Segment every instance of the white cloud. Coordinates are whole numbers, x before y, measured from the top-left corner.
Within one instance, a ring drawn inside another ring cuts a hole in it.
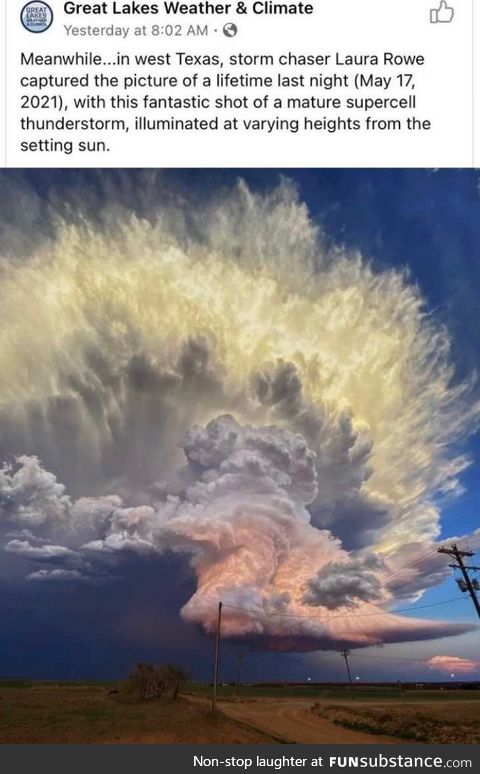
[[[35,546],[27,541],[14,539],[7,542],[4,547],[4,550],[19,557],[36,561],[57,561],[67,559],[76,559],[78,555],[68,547],[49,544],[44,544],[40,546]]]
[[[79,571],[73,570],[58,569],[48,570],[43,569],[30,573],[27,577],[28,581],[38,582],[58,582],[73,581],[77,582],[85,579],[83,575]]]

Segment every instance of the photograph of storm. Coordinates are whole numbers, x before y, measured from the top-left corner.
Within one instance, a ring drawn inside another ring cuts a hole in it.
[[[479,353],[480,207],[478,184],[474,171],[168,170],[12,170],[1,174],[0,213],[0,675],[39,678],[117,678],[137,661],[182,662],[198,680],[210,678],[218,605],[222,601],[223,679],[233,679],[239,647],[247,654],[242,668],[250,679],[344,679],[340,652],[348,648],[362,679],[479,677],[477,616],[440,547],[455,544],[474,554],[480,543],[479,425],[480,407],[477,371]]]

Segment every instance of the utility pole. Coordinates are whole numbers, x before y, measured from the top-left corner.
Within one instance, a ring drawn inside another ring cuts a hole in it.
[[[450,548],[439,548],[437,553],[442,553],[454,558],[456,563],[448,566],[460,570],[464,580],[457,580],[460,588],[464,593],[468,591],[473,603],[478,616],[480,619],[480,603],[476,593],[479,589],[479,585],[476,579],[472,580],[469,575],[469,571],[479,571],[480,567],[465,565],[463,559],[466,557],[473,557],[475,552],[459,550],[456,544],[452,544]]]
[[[215,642],[214,670],[213,683],[212,706],[212,712],[216,713],[217,688],[218,684],[219,662],[220,641],[221,633],[222,602],[220,601],[218,605],[218,609],[217,626]]]
[[[244,656],[244,652],[240,651],[237,656],[237,670],[236,691],[236,695],[238,698],[240,691],[240,675],[242,663]]]
[[[348,658],[349,658],[350,654],[350,651],[346,650],[342,650],[341,654],[345,661],[350,687],[352,687],[352,681]]]

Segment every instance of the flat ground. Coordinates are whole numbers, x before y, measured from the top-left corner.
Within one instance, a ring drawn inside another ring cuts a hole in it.
[[[109,694],[109,687],[91,685],[41,684],[6,687],[0,684],[0,743],[18,744],[23,743],[57,744],[64,743],[232,743],[271,743],[276,741],[266,734],[246,726],[220,714],[213,718],[205,701],[200,706],[185,699],[167,703],[156,702],[136,704],[128,704],[118,701],[118,697]]]
[[[263,698],[242,703],[220,703],[221,710],[230,717],[249,724],[258,729],[282,739],[286,742],[297,743],[359,743],[399,743],[398,739],[390,739],[384,735],[381,739],[375,735],[356,730],[349,730],[337,725],[328,718],[320,717],[312,712],[312,700],[294,698],[286,699],[269,699]]]
[[[286,741],[297,743],[400,743],[404,742],[431,743],[480,743],[480,690],[448,689],[426,687],[401,690],[396,686],[354,686],[353,690],[345,686],[285,685],[241,686],[238,697],[233,686],[221,686],[219,707],[227,715]],[[208,686],[192,685],[191,689],[198,698],[210,690]]]
[[[401,742],[480,743],[480,691],[452,691],[379,689],[292,687],[242,688],[238,698],[232,688],[220,688],[217,717],[211,717],[208,686],[189,686],[187,695],[173,703],[124,703],[117,694],[111,694],[112,684],[0,682],[0,743],[271,743],[278,741],[297,743],[397,743]]]
[[[408,742],[427,743],[480,743],[480,700],[401,701],[377,702],[370,700],[366,702],[340,699],[316,702],[303,698],[275,699],[260,698],[246,700],[242,702],[223,702],[219,705],[224,713],[267,733],[280,737],[285,741],[296,743],[318,743],[361,744],[380,743],[384,744]]]

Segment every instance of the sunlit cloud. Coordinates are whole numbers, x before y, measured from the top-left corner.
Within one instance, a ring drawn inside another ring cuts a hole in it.
[[[3,548],[11,561],[23,562],[30,581],[61,582],[113,577],[124,557],[181,554],[194,570],[199,586],[180,614],[210,632],[215,626],[217,601],[224,601],[224,633],[232,637],[248,637],[276,650],[328,648],[340,643],[353,646],[438,637],[468,631],[468,626],[412,619],[389,612],[400,599],[415,598],[449,571],[434,545],[440,531],[439,496],[456,496],[468,460],[457,447],[478,424],[479,411],[471,383],[455,380],[448,333],[430,314],[418,289],[403,271],[376,271],[359,255],[324,248],[321,235],[293,188],[285,183],[268,195],[255,195],[242,183],[210,203],[193,206],[179,199],[152,206],[142,219],[110,191],[100,215],[90,216],[79,195],[70,207],[51,208],[43,237],[33,246],[9,233],[9,252],[0,262],[0,454],[5,463],[0,473],[0,511]]]
[[[463,658],[455,656],[437,655],[429,659],[427,664],[431,669],[447,673],[453,676],[473,675],[474,673],[478,673],[480,666],[480,661],[475,661],[467,658]]]

